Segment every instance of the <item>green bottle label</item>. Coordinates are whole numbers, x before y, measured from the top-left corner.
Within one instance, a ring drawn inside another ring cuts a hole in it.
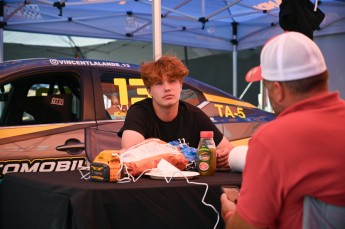
[[[202,176],[203,175],[214,175],[215,167],[216,167],[215,162],[216,162],[214,156],[215,150],[216,149],[212,148],[207,147],[209,146],[203,145],[199,148],[198,153],[198,169]]]

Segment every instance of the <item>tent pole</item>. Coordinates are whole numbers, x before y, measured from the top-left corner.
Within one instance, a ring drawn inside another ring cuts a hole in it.
[[[233,58],[232,56],[233,60],[233,94],[236,98],[237,96],[237,45],[233,45]]]
[[[4,20],[3,16],[4,10],[4,1],[2,0],[0,2],[0,63],[3,63],[4,59],[3,55],[4,53],[4,38],[3,34],[4,35],[3,31],[4,25],[4,21],[2,20]]]
[[[0,50],[0,63],[3,63],[4,59],[3,55],[4,51],[3,48],[4,50],[4,41],[3,32],[3,28],[0,28],[0,47],[1,45]]]
[[[185,63],[187,67],[189,67],[188,58],[188,50],[186,46],[184,46],[184,53]]]
[[[152,26],[153,31],[152,35],[153,37],[153,58],[154,60],[158,60],[162,55],[162,43],[161,24],[161,0],[153,0],[152,3],[152,22],[153,28]]]
[[[231,42],[233,46],[233,66],[233,96],[237,96],[237,53],[238,55],[237,48],[238,41],[237,38],[237,28],[238,24],[237,22],[233,22],[232,24],[233,34]]]

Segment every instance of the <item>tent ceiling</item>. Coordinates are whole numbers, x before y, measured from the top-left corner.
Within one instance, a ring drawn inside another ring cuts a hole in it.
[[[219,50],[233,50],[232,39],[236,39],[238,43],[238,49],[245,49],[262,45],[267,39],[274,35],[282,32],[278,22],[279,5],[281,0],[188,0],[161,0],[162,12],[162,43]],[[56,0],[26,0],[27,4],[17,0],[6,0],[4,10],[5,30],[87,37],[123,40],[129,40],[152,42],[152,1],[138,0],[127,1],[111,0],[67,0],[62,10],[62,16],[59,16],[59,8],[52,6]],[[329,0],[319,1],[319,8],[327,15],[321,26],[321,30],[315,32],[313,36],[318,36],[345,32],[345,5],[344,1]],[[237,37],[233,36],[233,23],[238,23]]]

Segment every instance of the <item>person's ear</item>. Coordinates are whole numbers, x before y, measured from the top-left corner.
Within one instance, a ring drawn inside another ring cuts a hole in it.
[[[149,88],[147,88],[147,90],[148,94],[152,97],[151,93],[151,89]]]
[[[274,82],[272,86],[272,91],[275,98],[275,101],[278,103],[282,103],[284,101],[286,94],[285,87],[279,82]]]

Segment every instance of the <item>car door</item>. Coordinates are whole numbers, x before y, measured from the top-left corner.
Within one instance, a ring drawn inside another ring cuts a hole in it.
[[[93,160],[97,154],[103,150],[121,149],[121,140],[117,134],[123,125],[129,107],[135,102],[148,97],[147,91],[140,77],[139,72],[132,69],[120,69],[116,70],[103,68],[104,69],[93,69],[92,74],[94,89],[95,107],[96,113],[97,125],[86,129],[86,153],[90,160]]]
[[[1,115],[0,124],[0,180],[6,173],[13,172],[46,172],[75,170],[86,163],[85,150],[85,128],[95,125],[93,93],[92,87],[87,69],[82,70],[70,69],[58,69],[39,69],[28,72],[20,72],[1,78],[0,87],[0,111]],[[82,91],[86,90],[87,94]]]

